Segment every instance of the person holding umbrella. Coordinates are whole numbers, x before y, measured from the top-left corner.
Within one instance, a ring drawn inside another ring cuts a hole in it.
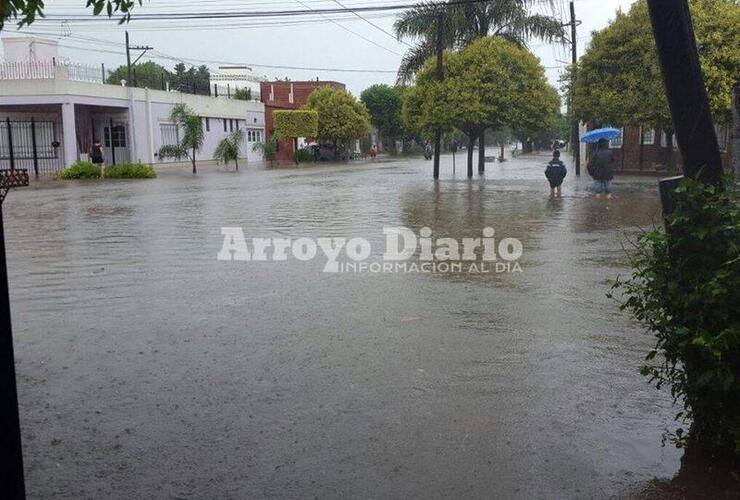
[[[609,140],[617,138],[621,136],[621,131],[614,128],[603,128],[588,132],[582,137],[581,142],[588,143],[597,143],[597,150],[592,154],[587,165],[587,171],[594,181],[594,189],[597,198],[601,198],[605,195],[608,200],[612,197],[612,180],[614,176],[613,165],[613,156],[612,152],[609,148]]]
[[[597,198],[601,198],[605,195],[608,200],[612,197],[612,180],[614,176],[613,168],[612,164],[613,160],[612,152],[609,148],[609,141],[606,139],[600,139],[597,144],[597,149],[591,156],[587,165],[587,170],[589,174],[594,180],[594,189]]]

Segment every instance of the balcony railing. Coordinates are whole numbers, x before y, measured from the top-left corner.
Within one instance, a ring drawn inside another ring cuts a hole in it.
[[[65,64],[49,62],[4,62],[0,64],[0,80],[38,80],[61,79],[86,82],[99,83],[104,83],[105,77],[105,72],[103,66],[97,66],[67,63]]]

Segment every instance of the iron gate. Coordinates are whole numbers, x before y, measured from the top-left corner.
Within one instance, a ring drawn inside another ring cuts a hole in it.
[[[64,158],[62,146],[57,138],[55,122],[50,120],[12,120],[8,118],[4,121],[0,121],[0,169],[25,169],[36,176],[53,173],[64,168]]]

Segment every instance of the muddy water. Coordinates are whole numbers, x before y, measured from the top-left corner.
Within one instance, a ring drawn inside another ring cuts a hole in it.
[[[669,396],[650,388],[637,372],[651,340],[606,297],[608,279],[626,271],[625,240],[660,219],[655,179],[617,179],[618,198],[607,202],[590,198],[587,179],[567,178],[563,200],[548,200],[542,157],[491,165],[485,179],[469,182],[447,168],[437,186],[430,179],[431,164],[422,160],[278,170],[208,171],[194,177],[185,171],[164,173],[155,181],[60,184],[52,181],[11,193],[4,206],[28,488],[31,498],[565,498],[611,498],[655,478],[671,477],[679,468],[679,452],[661,446],[661,434],[673,416]],[[485,226],[524,242],[521,274],[326,274],[322,262],[219,262],[222,226],[242,226],[247,237],[362,236],[373,242],[374,258],[382,252],[383,226],[431,227],[436,237],[479,237]]]

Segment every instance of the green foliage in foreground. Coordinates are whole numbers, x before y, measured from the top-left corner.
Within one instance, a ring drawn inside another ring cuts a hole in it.
[[[740,198],[730,182],[721,187],[703,185],[693,180],[686,180],[679,189],[677,207],[666,223],[666,230],[658,229],[640,236],[632,259],[633,275],[625,281],[617,279],[613,292],[623,294],[622,309],[629,311],[656,336],[656,347],[647,355],[647,365],[641,370],[657,387],[668,386],[675,401],[683,404],[684,408],[676,417],[679,422],[691,422],[690,433],[680,429],[672,436],[678,446],[689,443],[716,456],[740,463]]]
[[[157,174],[152,166],[138,163],[130,163],[128,164],[118,164],[106,167],[104,171],[104,177],[114,179],[147,179],[156,178]]]
[[[56,178],[65,180],[80,179],[97,179],[101,177],[101,168],[87,161],[78,161],[56,174]]]

